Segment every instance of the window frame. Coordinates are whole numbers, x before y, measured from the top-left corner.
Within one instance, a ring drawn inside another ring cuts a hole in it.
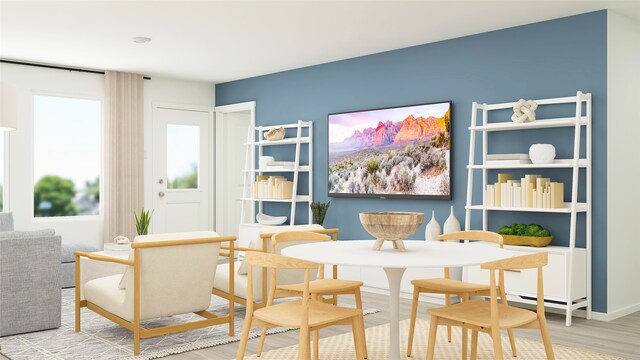
[[[43,223],[62,222],[87,221],[104,220],[104,203],[102,199],[104,192],[104,181],[103,181],[105,162],[105,146],[104,142],[105,122],[105,101],[104,97],[88,96],[86,95],[61,92],[38,90],[32,90],[29,98],[30,106],[30,123],[31,127],[30,131],[29,148],[30,154],[29,163],[29,169],[30,185],[28,191],[29,195],[29,216],[33,222]],[[100,168],[99,172],[101,200],[99,204],[99,213],[96,215],[73,215],[42,217],[36,217],[34,213],[34,196],[35,178],[34,180],[35,152],[34,148],[35,142],[35,102],[34,100],[36,96],[57,97],[61,98],[100,101]]]

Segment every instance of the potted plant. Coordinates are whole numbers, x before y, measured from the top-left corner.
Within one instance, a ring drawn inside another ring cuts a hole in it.
[[[513,224],[509,226],[503,226],[499,228],[498,233],[502,235],[504,240],[504,245],[515,245],[526,246],[543,247],[548,245],[552,240],[552,236],[548,230],[537,224],[532,224],[528,225],[524,224]]]
[[[154,210],[146,210],[145,212],[144,206],[139,214],[134,213],[136,224],[137,235],[147,235],[149,226]]]
[[[318,224],[322,226],[327,212],[330,205],[330,202],[325,203],[319,202],[312,202],[310,206],[311,208],[313,219],[315,224]]]

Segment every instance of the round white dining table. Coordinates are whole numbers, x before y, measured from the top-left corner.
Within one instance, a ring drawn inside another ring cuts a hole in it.
[[[402,252],[393,249],[390,244],[386,244],[380,251],[372,250],[375,240],[341,240],[310,243],[291,246],[283,249],[281,254],[291,257],[324,264],[366,267],[382,267],[386,274],[389,286],[390,300],[390,342],[388,359],[392,360],[401,359],[399,336],[399,312],[400,286],[403,275],[407,268],[434,268],[472,266],[487,262],[516,256],[517,253],[497,247],[452,242],[404,240],[406,251]]]

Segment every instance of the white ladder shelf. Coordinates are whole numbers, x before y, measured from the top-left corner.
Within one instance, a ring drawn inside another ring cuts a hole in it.
[[[566,285],[564,298],[561,304],[545,301],[545,306],[563,309],[566,313],[566,325],[570,327],[573,309],[586,308],[586,317],[590,320],[592,311],[591,270],[592,226],[591,211],[592,196],[591,181],[592,175],[591,94],[578,91],[575,96],[535,100],[538,105],[575,104],[575,117],[540,119],[526,123],[517,123],[509,121],[497,122],[489,122],[489,111],[511,109],[516,103],[484,104],[473,102],[470,132],[467,199],[466,208],[465,229],[471,229],[471,215],[473,210],[482,211],[482,229],[487,230],[487,219],[491,211],[525,211],[534,212],[565,213],[570,215],[569,245],[567,249],[567,262],[564,274],[556,274],[563,277]],[[563,208],[556,209],[487,207],[486,194],[488,171],[492,169],[544,169],[546,168],[565,168],[572,170],[571,198]],[[559,159],[550,164],[487,165],[488,133],[495,131],[512,131],[532,129],[553,128],[570,127],[574,128],[573,157],[569,159]],[[585,212],[586,220],[586,269],[582,269],[586,278],[586,296],[575,300],[573,293],[574,282],[578,276],[574,273],[574,259],[576,244],[577,213]],[[473,204],[474,170],[482,170],[483,204]],[[586,194],[586,202],[578,202],[578,186],[581,168],[586,170]],[[478,131],[482,133],[482,164],[475,164],[476,135]],[[580,157],[582,126],[586,129],[585,158]],[[482,124],[477,124],[477,112],[482,110]],[[586,109],[583,114],[583,104]]]

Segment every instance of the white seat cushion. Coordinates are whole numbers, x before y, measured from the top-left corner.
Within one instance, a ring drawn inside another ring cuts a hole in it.
[[[221,264],[217,266],[214,282],[214,288],[224,292],[229,293],[229,264]],[[247,291],[248,275],[238,274],[237,270],[234,276],[234,295],[245,300],[247,297]],[[261,272],[256,270],[254,276],[254,292],[253,296],[255,302],[261,302],[262,298],[261,288],[259,280],[261,278],[261,274],[255,274]],[[234,263],[234,269],[239,268],[241,262],[239,261]]]
[[[113,275],[92,280],[86,283],[84,289],[84,295],[86,300],[100,307],[105,310],[122,318],[128,321],[133,321],[133,304],[126,301],[126,290],[119,288],[119,283],[122,275]]]

